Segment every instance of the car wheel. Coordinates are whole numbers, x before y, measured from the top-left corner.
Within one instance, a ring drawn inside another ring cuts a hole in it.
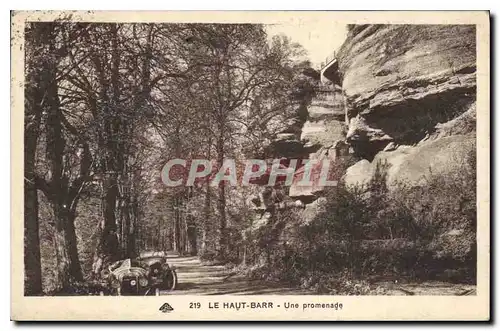
[[[175,271],[175,270],[170,269],[164,279],[163,288],[166,290],[171,291],[175,290],[178,281],[176,272]]]

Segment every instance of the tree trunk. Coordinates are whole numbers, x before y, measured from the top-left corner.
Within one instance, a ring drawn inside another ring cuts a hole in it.
[[[56,63],[48,62],[44,71],[44,81],[48,81],[48,85],[45,91],[45,103],[46,119],[45,124],[47,141],[46,148],[46,157],[50,171],[50,182],[45,190],[48,198],[51,203],[55,219],[55,237],[56,252],[58,264],[58,273],[59,287],[66,289],[73,278],[77,279],[82,279],[81,270],[79,263],[73,222],[74,218],[69,219],[70,201],[68,201],[69,187],[68,179],[64,172],[63,156],[65,152],[66,142],[63,132],[63,122],[64,120],[60,105],[58,94]],[[53,50],[53,44],[51,44],[51,53]]]
[[[24,283],[24,287],[25,295],[36,295],[42,292],[39,230],[38,209],[38,202],[35,171],[35,161],[36,149],[40,128],[42,93],[36,86],[36,77],[26,77],[27,84],[25,92],[25,107],[24,152],[24,268],[25,272]]]
[[[126,198],[118,195],[115,210],[116,210],[117,236],[119,243],[119,250],[121,253],[125,252],[126,246],[126,229],[125,231],[126,223],[126,217],[125,215],[127,211]]]
[[[25,174],[24,197],[24,268],[25,272],[24,281],[24,287],[25,295],[36,295],[42,293],[41,262],[40,255],[39,223],[38,218],[38,202],[37,191],[35,183],[34,168],[34,152],[33,143],[36,148],[36,135],[25,139]]]
[[[207,251],[207,233],[208,229],[207,229],[210,223],[211,213],[211,198],[210,185],[209,181],[207,181],[206,186],[206,192],[205,199],[204,212],[203,223],[201,228],[202,234],[201,245],[200,249],[201,255],[204,255]]]
[[[138,216],[139,209],[138,211],[137,197],[133,197],[130,202],[129,211],[129,217],[127,227],[127,245],[126,252],[127,256],[131,257],[135,257],[137,255],[136,246],[136,237],[137,235],[136,230],[136,226],[138,223],[139,214]]]
[[[41,272],[40,249],[37,190],[35,168],[37,143],[40,132],[41,120],[44,104],[44,95],[49,83],[46,76],[50,60],[43,55],[49,48],[50,41],[53,31],[53,24],[48,23],[42,24],[32,24],[26,28],[26,58],[27,64],[26,69],[25,106],[24,141],[24,264],[25,273],[24,278],[24,285],[25,295],[36,295],[42,293],[42,277]]]
[[[54,214],[54,229],[55,229],[53,237],[54,246],[56,251],[57,269],[58,288],[64,290],[68,289],[71,283],[71,265],[69,247],[69,242],[66,233],[67,220],[65,211],[61,204],[56,202],[57,203],[52,203],[52,207]]]
[[[92,269],[94,277],[98,276],[105,264],[119,259],[119,241],[116,233],[117,229],[116,222],[115,211],[118,194],[117,179],[115,174],[111,173],[104,176],[101,183],[102,187],[101,196],[101,220],[99,223],[99,241],[95,249]]]
[[[83,276],[78,254],[78,244],[76,234],[74,220],[75,222],[75,217],[74,213],[69,213],[65,221],[65,230],[66,242],[68,247],[69,259],[69,270],[70,276],[73,280],[78,281],[83,281]]]
[[[201,225],[201,244],[200,251],[201,255],[206,254],[207,250],[207,237],[208,227],[210,226],[211,212],[211,195],[210,182],[208,179],[206,182],[206,189],[204,207],[204,214],[203,221]],[[207,154],[206,156],[207,160],[211,160],[212,148],[212,139],[209,134],[207,145]]]
[[[225,182],[221,181],[218,186],[218,191],[217,208],[219,216],[219,257],[224,260],[227,250],[227,234],[226,228],[227,224],[226,215],[226,209],[225,186]],[[217,162],[218,170],[220,170],[223,164],[225,155],[224,152],[224,133],[222,129],[217,144]]]
[[[104,223],[103,225],[102,248],[107,247],[108,249],[104,249],[102,253],[106,254],[114,260],[119,259],[119,247],[108,241],[108,239],[112,239],[114,237],[108,235],[117,231],[115,210],[118,197],[118,186],[116,177],[114,174],[110,174],[105,182],[104,194],[101,201],[102,205]]]
[[[186,214],[184,208],[184,196],[182,196],[181,199],[180,220],[180,225],[181,243],[182,253],[184,254],[189,251],[188,250],[187,231],[187,223]]]
[[[178,198],[175,194],[174,199],[174,250],[176,250],[181,256],[182,254],[181,241],[181,236],[180,231],[181,233],[180,220],[180,216]]]
[[[197,255],[198,251],[197,242],[197,230],[196,226],[195,221],[192,217],[188,217],[187,220],[187,237],[188,241],[189,253],[192,257],[193,256]]]

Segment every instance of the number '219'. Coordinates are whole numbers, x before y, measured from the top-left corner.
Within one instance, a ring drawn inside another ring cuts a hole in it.
[[[197,309],[201,308],[201,303],[199,302],[192,302],[189,304],[189,308],[192,309]]]

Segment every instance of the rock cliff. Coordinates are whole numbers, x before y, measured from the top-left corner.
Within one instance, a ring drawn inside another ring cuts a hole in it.
[[[391,181],[398,179],[417,183],[432,168],[444,170],[452,163],[474,148],[476,81],[476,35],[474,26],[456,25],[350,25],[347,38],[338,53],[339,70],[346,103],[346,113],[348,124],[346,140],[361,160],[347,171],[346,182],[350,184],[364,183],[372,176],[376,162],[385,161],[390,165],[389,176]]]
[[[367,184],[375,172],[377,163],[387,163],[387,178],[389,187],[398,182],[405,182],[418,186],[430,172],[434,174],[454,171],[454,166],[475,150],[476,82],[476,35],[474,26],[459,25],[352,25],[344,43],[338,51],[336,66],[338,81],[330,82],[312,69],[304,74],[316,82],[314,93],[298,114],[293,126],[277,136],[271,144],[278,156],[299,158],[341,160],[349,154],[358,160],[342,176],[348,186]],[[292,185],[285,194],[286,200],[301,203],[285,204],[304,208],[302,215],[305,223],[317,214],[319,198],[324,188],[320,187],[303,187]]]

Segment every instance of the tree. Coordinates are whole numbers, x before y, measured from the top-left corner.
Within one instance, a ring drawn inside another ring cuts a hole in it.
[[[56,251],[58,274],[58,283],[61,288],[67,288],[72,281],[83,281],[83,276],[78,256],[77,241],[74,224],[77,206],[83,189],[90,177],[92,158],[87,141],[83,135],[81,128],[77,128],[66,118],[60,98],[59,91],[61,83],[67,69],[64,62],[68,49],[74,41],[78,39],[79,29],[74,29],[74,26],[63,23],[53,22],[55,23],[35,23],[43,26],[43,34],[46,39],[48,52],[44,57],[45,62],[42,68],[41,79],[44,85],[43,110],[43,131],[45,138],[45,154],[42,162],[47,171],[36,176],[37,187],[45,194],[52,208],[54,217],[54,244]]]
[[[41,292],[40,257],[40,247],[38,231],[38,211],[37,190],[41,190],[47,198],[53,212],[54,242],[56,253],[58,276],[58,286],[66,289],[73,280],[82,281],[83,277],[78,256],[76,235],[74,225],[76,208],[84,186],[88,179],[91,166],[91,157],[88,145],[79,130],[69,121],[64,113],[60,98],[60,85],[68,68],[64,60],[67,55],[67,49],[78,37],[79,30],[59,22],[49,23],[30,23],[26,30],[26,48],[27,52],[25,122],[25,172],[26,176],[25,191],[25,201],[26,215],[25,219],[26,247],[25,267],[26,271],[26,291],[29,295]],[[40,153],[40,148],[45,148],[45,154]]]
[[[141,175],[141,146],[152,112],[148,102],[153,86],[162,78],[158,76],[152,77],[152,48],[155,41],[155,26],[147,24],[86,24],[79,45],[70,51],[70,61],[74,64],[74,68],[68,75],[67,97],[74,100],[79,100],[81,109],[93,124],[90,128],[90,140],[98,156],[95,161],[96,178],[100,182],[102,214],[98,225],[99,238],[94,257],[94,273],[98,274],[104,260],[136,255],[135,234],[139,215]]]
[[[25,148],[24,153],[24,224],[25,230],[24,237],[25,295],[33,295],[42,293],[42,288],[38,210],[38,203],[35,168],[36,160],[36,150],[40,131],[44,85],[45,81],[42,77],[45,58],[47,54],[48,37],[45,28],[51,26],[35,25],[27,25],[26,32],[26,66],[24,141]]]
[[[160,116],[155,125],[165,144],[166,151],[162,153],[172,158],[192,159],[196,158],[215,159],[219,168],[227,157],[240,157],[245,146],[262,146],[264,141],[283,129],[282,119],[296,116],[292,94],[295,82],[300,70],[295,58],[301,55],[301,49],[284,37],[275,38],[270,46],[263,26],[230,24],[226,25],[187,24],[174,26],[166,25],[161,27],[159,34],[167,52],[158,52],[155,58],[160,63],[169,63],[170,77],[161,81],[155,101]],[[175,203],[185,204],[185,200],[202,193],[205,197],[203,215],[196,224],[198,230],[189,233],[201,233],[201,252],[205,252],[208,241],[217,241],[219,256],[224,258],[228,238],[226,200],[227,190],[225,182],[221,182],[215,189],[207,183],[188,195],[184,189],[176,188]],[[212,220],[217,217],[217,234],[213,234]],[[182,227],[177,225],[174,237],[180,239],[182,234],[176,232]],[[212,201],[216,201],[216,212],[212,211]],[[178,223],[179,219],[176,213],[173,222]],[[273,121],[274,116],[279,120]]]
[[[291,108],[287,93],[277,93],[278,98],[274,93],[287,87],[294,74],[293,65],[293,58],[301,54],[298,47],[290,43],[287,39],[275,38],[270,46],[262,25],[245,25],[223,24],[219,25],[190,25],[193,48],[197,49],[193,63],[198,69],[199,85],[203,87],[204,109],[211,116],[206,123],[212,123],[208,127],[213,138],[216,162],[219,170],[227,157],[239,155],[235,151],[249,132],[250,125],[255,119],[256,114],[253,110],[262,109],[260,125],[266,127],[270,117],[285,112]],[[217,186],[217,207],[219,222],[219,255],[223,259],[226,254],[228,241],[226,206],[226,183],[222,181]],[[286,99],[279,98],[286,94]]]

